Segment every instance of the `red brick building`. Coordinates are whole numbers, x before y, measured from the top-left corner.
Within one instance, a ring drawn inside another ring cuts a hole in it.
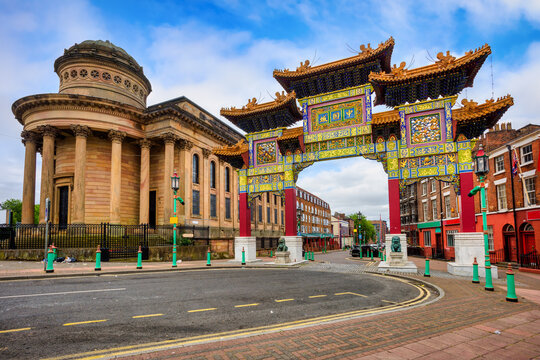
[[[490,171],[486,180],[488,241],[494,262],[499,261],[518,261],[518,255],[537,253],[540,246],[540,180],[538,176],[540,156],[540,125],[529,124],[518,131],[504,126],[494,132],[497,138],[492,135],[480,139],[479,143],[483,143],[489,158]],[[479,197],[475,197],[475,209],[477,217],[477,231],[482,231],[482,222]],[[512,177],[512,159],[515,154],[516,162],[516,174]],[[512,197],[512,184],[514,189]],[[511,159],[510,152],[513,154]]]

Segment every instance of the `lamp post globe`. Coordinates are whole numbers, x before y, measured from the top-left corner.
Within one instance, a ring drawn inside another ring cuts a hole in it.
[[[475,162],[475,174],[480,177],[485,177],[489,172],[489,159],[487,155],[485,153],[482,145],[480,145],[479,149],[474,158]]]
[[[171,186],[172,190],[176,193],[178,191],[179,187],[179,178],[175,169],[173,176],[171,176]]]

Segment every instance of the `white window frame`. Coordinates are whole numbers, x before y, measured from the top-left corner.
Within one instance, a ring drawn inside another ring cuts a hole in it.
[[[423,196],[427,195],[427,181],[423,181],[421,182],[422,186],[422,194]]]
[[[431,193],[437,192],[436,191],[436,181],[435,179],[431,179]]]
[[[533,206],[537,204],[536,193],[536,189],[535,176],[531,176],[533,177],[528,177],[523,179],[523,187],[524,201],[525,207]],[[531,181],[533,185],[533,187],[532,191],[527,190],[527,181]],[[530,196],[531,191],[534,197],[533,202],[529,203]],[[527,197],[526,193],[530,195]]]
[[[452,217],[451,216],[451,200],[450,195],[446,195],[445,197],[444,195],[444,200],[445,212],[446,218]]]
[[[431,247],[431,231],[423,231],[424,247]],[[427,235],[429,236],[426,236]],[[429,241],[426,241],[427,240]]]
[[[532,143],[520,147],[521,166],[527,165],[533,163],[533,156]],[[530,147],[530,152],[525,153],[523,149],[527,148]],[[525,161],[525,157],[529,156],[530,154],[530,160]]]
[[[506,210],[507,208],[507,203],[506,188],[506,184],[499,184],[501,185],[496,185],[496,189],[497,205],[498,210]],[[500,194],[499,189],[504,189],[504,201],[502,201],[501,192]],[[487,207],[487,202],[486,205]]]
[[[502,173],[505,171],[504,156],[505,155],[501,155],[494,158],[495,175],[496,174]]]
[[[447,246],[450,247],[454,247],[455,245],[454,235],[460,231],[456,230],[448,230],[446,231],[447,239]]]
[[[488,225],[487,227],[488,243],[488,247],[490,251],[493,251],[494,249],[494,240],[493,229],[493,225]]]
[[[424,222],[428,221],[429,210],[428,207],[427,201],[423,201],[422,204],[423,208]]]
[[[433,220],[439,219],[438,218],[437,203],[436,199],[432,199],[431,201],[432,211],[432,216]]]

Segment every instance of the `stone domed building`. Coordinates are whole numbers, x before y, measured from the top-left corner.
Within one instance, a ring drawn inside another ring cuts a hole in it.
[[[179,224],[196,224],[210,227],[217,236],[234,236],[234,230],[238,228],[238,183],[236,170],[212,154],[210,149],[237,144],[243,136],[184,96],[148,107],[145,102],[152,88],[140,65],[127,52],[107,41],[85,41],[68,48],[53,64],[60,81],[58,93],[30,95],[16,101],[11,108],[15,116],[23,126],[22,137],[25,148],[22,224],[33,223],[36,179],[36,153],[40,152],[42,156],[40,203],[40,223],[45,221],[45,198],[51,198],[51,221],[57,224],[94,224],[105,222],[116,224],[168,224],[173,211],[173,195],[170,178],[176,168],[180,177],[179,195],[186,201],[186,206],[179,206]]]

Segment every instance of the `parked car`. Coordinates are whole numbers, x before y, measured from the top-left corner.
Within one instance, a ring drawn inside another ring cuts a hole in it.
[[[350,256],[355,257],[360,257],[360,247],[357,245],[353,245],[350,250]]]

